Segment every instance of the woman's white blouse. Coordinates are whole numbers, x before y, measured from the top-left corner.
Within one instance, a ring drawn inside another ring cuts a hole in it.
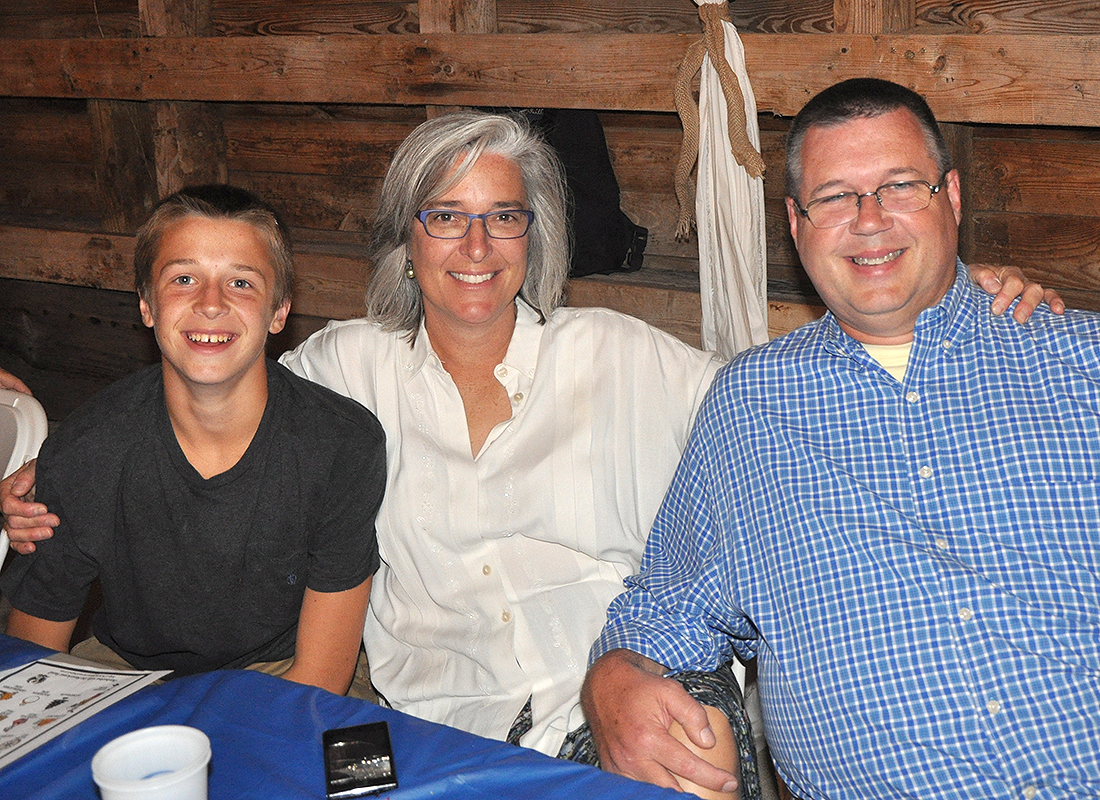
[[[639,565],[645,539],[686,442],[692,418],[721,362],[638,320],[609,310],[561,308],[542,326],[528,306],[517,301],[517,324],[506,357],[495,371],[511,400],[512,418],[494,427],[477,457],[472,459],[463,404],[456,386],[433,351],[423,328],[411,348],[406,339],[363,320],[333,322],[281,359],[293,371],[362,403],[378,416],[387,434],[388,482],[377,525],[382,564],[374,579],[364,636],[373,682],[392,706],[407,713],[501,740],[528,698],[533,697],[533,727],[523,744],[555,756],[566,734],[583,722],[578,696],[590,647],[601,629],[608,604]]]

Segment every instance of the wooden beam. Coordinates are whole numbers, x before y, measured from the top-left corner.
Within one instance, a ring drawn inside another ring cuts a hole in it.
[[[673,78],[680,59],[695,36],[676,34],[508,34],[405,35],[170,38],[135,40],[7,40],[0,56],[0,96],[89,97],[124,99],[332,103],[497,105],[671,111]],[[899,35],[744,34],[742,38],[759,110],[792,117],[814,93],[844,78],[875,75],[905,84],[924,94],[942,121],[973,121],[1009,124],[1097,126],[1100,116],[1100,36]]]
[[[82,233],[9,226],[0,226],[0,277],[126,291],[132,291],[134,286],[132,260],[133,240],[130,236]]]

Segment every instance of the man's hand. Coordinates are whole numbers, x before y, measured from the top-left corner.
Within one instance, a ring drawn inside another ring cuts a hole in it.
[[[53,528],[59,524],[59,517],[49,513],[45,505],[33,502],[34,496],[36,460],[32,460],[0,483],[0,509],[3,515],[3,526],[12,542],[12,548],[24,555],[34,552],[36,547],[34,542],[49,538],[53,535]]]
[[[734,775],[696,756],[668,732],[677,722],[692,743],[707,751],[715,745],[715,735],[708,723],[706,711],[676,681],[660,677],[665,670],[661,665],[631,651],[619,649],[604,654],[590,669],[582,691],[582,700],[587,720],[593,732],[602,767],[611,772],[669,788],[680,788],[677,776],[713,791],[732,792],[738,787]]]
[[[1045,300],[1053,313],[1062,314],[1066,310],[1065,302],[1055,290],[1043,288],[1041,284],[1028,280],[1019,268],[1012,266],[1002,266],[975,264],[969,267],[971,278],[987,293],[995,296],[991,309],[996,316],[1002,314],[1016,297],[1021,298],[1013,314],[1013,318],[1019,323],[1026,322],[1039,304]]]
[[[0,389],[8,389],[20,392],[25,394],[32,395],[32,393],[25,383],[24,383],[14,375],[0,368]]]

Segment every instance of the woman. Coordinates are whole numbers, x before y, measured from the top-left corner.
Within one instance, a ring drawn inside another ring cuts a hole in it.
[[[510,118],[465,111],[426,122],[399,147],[383,186],[372,242],[375,270],[367,296],[368,319],[333,323],[282,359],[293,370],[373,408],[388,432],[390,477],[378,525],[383,562],[364,635],[375,685],[391,704],[407,712],[503,740],[519,717],[523,744],[557,755],[567,734],[583,724],[578,697],[590,646],[602,625],[607,605],[639,562],[644,539],[687,437],[690,422],[719,362],[630,317],[604,310],[561,308],[569,258],[564,185],[557,158],[524,124]]]
[[[562,173],[553,152],[520,122],[508,117],[462,112],[432,119],[415,130],[397,151],[384,183],[372,239],[374,269],[367,295],[367,318],[331,323],[281,360],[295,372],[360,401],[376,414],[387,433],[389,477],[377,525],[382,565],[375,579],[364,635],[374,685],[395,708],[497,739],[511,738],[552,755],[577,744],[566,736],[583,725],[578,696],[590,646],[602,626],[607,605],[638,566],[646,536],[718,361],[633,318],[609,310],[561,308],[568,263],[568,236]],[[1,492],[15,537],[24,542],[48,536],[44,507],[18,502],[29,481]],[[1032,309],[1043,292],[1029,288]]]

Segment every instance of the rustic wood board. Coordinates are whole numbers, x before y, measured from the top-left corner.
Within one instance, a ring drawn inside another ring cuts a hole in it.
[[[684,51],[697,37],[685,34],[550,34],[534,36],[517,34],[397,35],[379,36],[314,36],[74,40],[9,40],[0,56],[0,96],[94,97],[115,99],[539,106],[672,111],[672,81]],[[1095,126],[1100,118],[1100,37],[1064,35],[858,35],[744,34],[743,39],[759,109],[790,117],[817,91],[843,78],[872,74],[907,84],[926,95],[941,120],[1014,124]]]

